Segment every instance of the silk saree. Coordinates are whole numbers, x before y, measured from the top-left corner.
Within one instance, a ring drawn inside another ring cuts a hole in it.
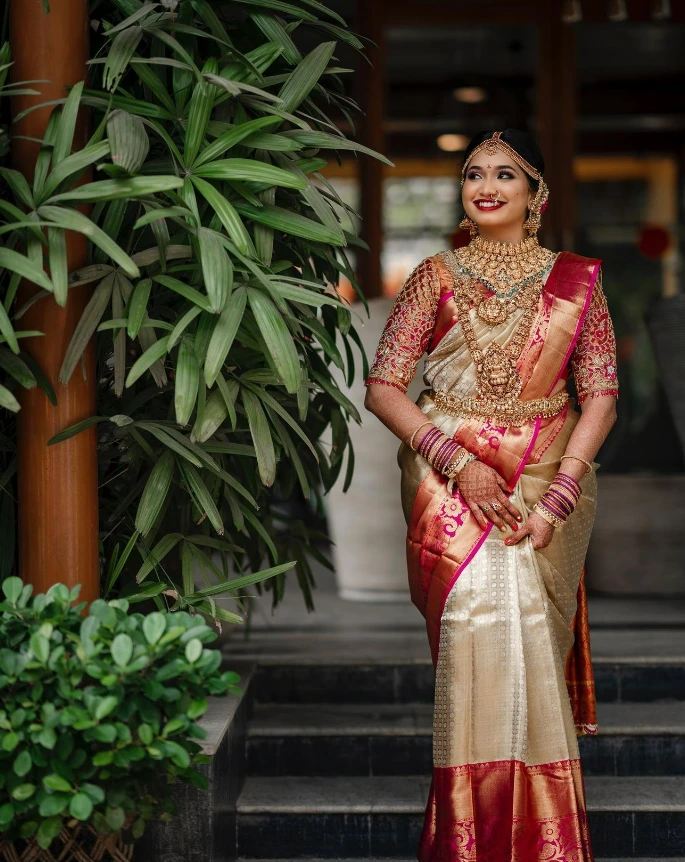
[[[503,544],[508,532],[479,526],[456,488],[449,495],[446,479],[403,443],[399,451],[402,505],[407,523],[407,558],[411,599],[425,618],[436,678],[433,723],[433,776],[417,858],[423,862],[593,862],[587,826],[586,805],[577,736],[597,731],[583,566],[595,512],[596,484],[594,472],[581,479],[582,496],[573,514],[545,549],[534,550],[529,537],[513,547]],[[476,372],[458,321],[454,292],[458,288],[441,254],[424,260],[409,277],[393,308],[366,383],[380,382],[406,390],[422,354],[427,351],[423,377],[428,388],[416,402],[429,420],[495,469],[506,479],[514,503],[525,519],[552,481],[579,415],[570,400],[558,415],[501,428],[485,420],[451,416],[436,408],[430,391],[441,391],[463,398],[475,393]],[[521,400],[552,397],[565,388],[570,374],[574,375],[579,398],[617,393],[614,335],[599,277],[601,262],[561,252],[545,281],[530,334],[517,366],[524,385]],[[470,316],[481,350],[494,340],[504,347],[515,331],[521,310],[499,325],[485,325],[471,308]]]

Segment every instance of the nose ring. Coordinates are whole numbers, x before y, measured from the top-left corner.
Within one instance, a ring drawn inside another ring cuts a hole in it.
[[[491,193],[490,196],[493,201],[498,201],[501,193],[498,189],[496,193]]]

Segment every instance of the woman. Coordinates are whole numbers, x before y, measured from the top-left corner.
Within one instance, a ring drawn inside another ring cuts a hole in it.
[[[582,568],[596,508],[595,456],[615,420],[617,389],[614,334],[601,286],[600,261],[540,248],[536,236],[548,194],[542,155],[528,134],[511,129],[477,135],[466,150],[462,178],[462,201],[472,239],[468,246],[424,259],[409,276],[391,312],[367,381],[366,406],[401,440],[402,502],[408,525],[407,549],[411,598],[424,615],[436,673],[433,731],[433,778],[418,854],[420,862],[538,862],[587,862],[593,859],[587,828],[585,795],[576,736],[597,731]],[[425,351],[424,381],[429,388],[415,404],[404,394]],[[572,372],[583,413],[574,410],[565,386]]]

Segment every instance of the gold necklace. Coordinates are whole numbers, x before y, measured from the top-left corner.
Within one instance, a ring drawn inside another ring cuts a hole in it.
[[[522,391],[522,382],[516,365],[530,333],[543,283],[544,276],[557,257],[554,253],[540,247],[535,236],[517,244],[495,243],[476,237],[468,246],[458,251],[446,251],[442,256],[455,282],[454,297],[463,334],[475,365],[477,376],[477,398],[484,400],[495,400],[512,406]],[[479,317],[491,325],[502,323],[519,307],[524,312],[511,338],[505,348],[493,341],[485,352],[481,350],[471,322],[469,311],[474,303]],[[482,284],[494,291],[494,296],[483,297]],[[497,282],[505,292],[496,292],[492,282]]]

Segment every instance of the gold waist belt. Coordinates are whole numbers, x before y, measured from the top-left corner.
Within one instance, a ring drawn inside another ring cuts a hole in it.
[[[555,416],[563,409],[569,398],[568,392],[564,389],[551,398],[541,398],[523,401],[517,399],[499,400],[482,397],[472,397],[460,398],[441,391],[431,390],[430,395],[436,406],[445,413],[456,417],[485,419],[503,426],[519,426],[530,420]]]

